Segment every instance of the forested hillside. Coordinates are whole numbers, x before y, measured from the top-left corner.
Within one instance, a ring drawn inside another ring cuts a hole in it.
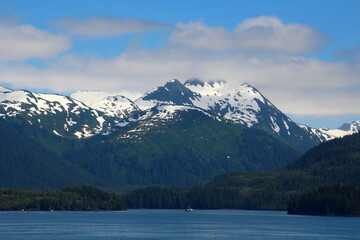
[[[310,150],[295,162],[290,164],[282,169],[266,173],[236,173],[224,174],[217,177],[203,186],[188,188],[164,188],[158,187],[139,189],[124,196],[130,207],[161,208],[165,206],[171,208],[184,208],[190,205],[194,208],[216,209],[221,208],[250,209],[287,209],[288,202],[295,197],[326,184],[335,184],[339,183],[360,186],[360,134],[356,134],[340,139],[336,139],[322,144]]]
[[[52,134],[40,127],[38,123],[30,123],[26,120],[20,117],[11,120],[5,119],[0,119],[0,187],[35,189],[39,190],[58,189],[63,187],[86,184],[121,191],[129,187],[140,185],[188,186],[202,184],[220,174],[233,171],[268,171],[282,167],[300,155],[300,153],[268,134],[260,130],[247,128],[241,125],[225,120],[220,121],[199,111],[180,111],[176,117],[145,132],[134,131],[132,136],[128,138],[121,138],[125,133],[128,137],[127,128],[120,127],[106,135],[95,136],[89,139],[74,139],[64,138]]]
[[[65,148],[72,147],[73,142],[51,135],[41,129],[25,124],[20,119],[14,124],[10,124],[4,120],[0,120],[0,187],[36,189],[57,189],[69,185],[89,184],[94,185],[98,185],[101,181],[82,168],[61,157],[59,153],[51,150],[56,147],[58,152]]]
[[[135,132],[126,139],[118,138],[122,135],[121,129],[117,132],[111,133],[104,142],[90,147],[64,153],[63,157],[77,165],[82,167],[94,175],[102,179],[110,179],[116,183],[123,183],[135,185],[190,186],[202,184],[220,174],[233,171],[270,171],[281,167],[298,157],[300,153],[261,130],[251,129],[225,120],[221,121],[212,118],[197,111],[183,111],[165,125],[159,125],[148,130],[144,133],[140,131]]]

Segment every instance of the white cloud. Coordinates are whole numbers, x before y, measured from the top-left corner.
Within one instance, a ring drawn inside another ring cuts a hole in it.
[[[48,58],[53,57],[62,52],[68,50],[71,46],[71,42],[69,38],[63,35],[55,34],[50,33],[39,29],[33,26],[28,24],[18,25],[10,25],[0,24],[0,61],[25,60],[31,58]]]
[[[114,36],[132,33],[136,33],[153,31],[162,30],[167,30],[173,28],[170,24],[153,21],[150,21],[138,19],[125,19],[117,17],[106,17],[99,16],[95,17],[91,17],[84,19],[80,20],[74,19],[66,19],[60,20],[56,22],[59,26],[63,27],[71,34],[73,34],[90,37],[105,37]]]
[[[248,19],[239,24],[232,32],[227,31],[224,27],[210,27],[201,22],[191,22],[187,24],[178,23],[169,40],[172,43],[191,46],[196,48],[219,49],[238,49],[258,51],[275,51],[287,53],[296,53],[311,52],[317,50],[325,40],[324,35],[317,30],[309,26],[300,24],[285,24],[276,17],[263,16],[256,18]]]
[[[130,49],[115,58],[107,59],[96,56],[81,56],[73,54],[66,54],[47,68],[40,69],[30,65],[18,64],[0,64],[0,83],[10,84],[14,87],[48,89],[58,92],[67,92],[77,90],[99,90],[123,93],[127,97],[133,99],[146,91],[158,86],[168,80],[175,78],[184,81],[192,77],[197,77],[204,80],[226,80],[235,87],[241,83],[246,82],[256,87],[260,91],[281,110],[286,113],[298,116],[331,116],[347,114],[360,114],[360,108],[354,107],[360,100],[360,66],[353,62],[328,62],[296,55],[290,53],[309,51],[315,48],[321,42],[311,27],[297,24],[284,24],[275,17],[262,17],[244,21],[231,33],[221,27],[213,28],[201,23],[190,23],[185,25],[185,30],[181,32],[178,27],[172,34],[168,46],[151,50],[138,50]],[[256,46],[273,51],[265,54],[251,51],[235,51],[231,48],[241,47],[249,49]],[[184,39],[184,44],[175,44],[173,37],[177,35]],[[241,45],[237,45],[235,34],[241,34]],[[271,34],[267,38],[263,28],[269,28]],[[275,41],[277,38],[282,44],[291,43],[290,46],[283,46]],[[225,40],[229,42],[226,48],[221,46]],[[210,36],[208,43],[203,39]],[[254,41],[245,41],[246,37]],[[190,28],[189,34],[185,31]],[[293,35],[297,35],[297,41]]]
[[[116,58],[106,60],[101,58],[83,58],[72,55],[66,55],[61,60],[47,69],[39,69],[29,66],[10,66],[0,69],[0,82],[12,83],[14,87],[18,86],[32,88],[47,88],[59,91],[81,90],[85,89],[123,92],[127,91],[128,97],[136,96],[173,78],[177,78],[184,81],[192,77],[197,77],[207,80],[223,79],[235,86],[246,81],[257,88],[282,111],[299,116],[305,116],[314,115],[319,116],[345,114],[360,114],[359,108],[355,108],[354,104],[360,101],[359,91],[353,90],[360,87],[360,69],[355,65],[339,62],[334,63],[300,57],[283,56],[260,58],[247,56],[240,53],[231,55],[208,51],[196,51],[183,48],[164,48],[152,51],[143,51],[127,52]]]

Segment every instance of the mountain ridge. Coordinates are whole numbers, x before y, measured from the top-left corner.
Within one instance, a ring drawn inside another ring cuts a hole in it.
[[[104,125],[106,121],[102,112],[99,112],[87,106],[81,102],[70,97],[58,94],[35,93],[25,90],[14,90],[8,89],[5,91],[0,92],[0,117],[5,118],[9,118],[19,116],[28,120],[29,124],[39,123],[43,127],[57,135],[62,136],[75,137],[79,138],[84,137],[89,137],[107,128],[106,124]]]
[[[101,91],[77,91],[68,97],[58,94],[50,94],[34,93],[24,90],[13,90],[0,86],[0,117],[12,117],[21,113],[29,118],[29,122],[33,122],[32,118],[39,117],[34,121],[41,121],[41,117],[48,114],[59,115],[64,112],[63,120],[58,120],[56,126],[49,130],[59,136],[66,137],[87,138],[99,134],[106,134],[113,128],[130,121],[133,115],[142,111],[147,111],[153,107],[163,105],[191,106],[201,109],[210,114],[224,118],[246,126],[258,128],[278,136],[281,140],[300,150],[304,151],[321,142],[340,137],[359,131],[360,127],[360,121],[355,121],[351,124],[345,124],[337,129],[316,129],[294,122],[277,108],[255,88],[245,83],[234,88],[225,81],[204,82],[199,79],[193,78],[182,83],[176,79],[170,80],[163,85],[147,92],[141,97],[133,101],[122,95],[106,93]],[[88,119],[80,124],[79,110]]]

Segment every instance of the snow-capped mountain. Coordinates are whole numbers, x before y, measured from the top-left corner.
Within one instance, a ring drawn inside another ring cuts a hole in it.
[[[355,121],[351,123],[344,123],[343,125],[336,129],[334,129],[320,128],[319,131],[330,136],[327,140],[334,139],[332,138],[342,137],[348,135],[352,135],[350,134],[356,133],[360,131],[360,121]]]
[[[260,113],[264,111],[264,106],[272,109],[273,115],[270,119],[270,124],[273,131],[279,133],[280,129],[274,116],[281,113],[273,104],[261,95],[261,93],[254,88],[247,84],[242,84],[235,88],[223,81],[213,82],[202,82],[196,79],[189,79],[184,85],[177,80],[173,80],[168,82],[164,85],[152,91],[148,92],[142,97],[134,102],[143,110],[145,110],[154,106],[164,104],[172,104],[196,106],[197,107],[216,114],[233,121],[251,127],[257,125],[262,119],[258,117]],[[288,121],[287,117],[282,121]]]
[[[255,114],[260,110],[260,108],[257,101],[270,104],[257,90],[246,84],[241,84],[238,89],[232,87],[223,81],[209,83],[194,79],[189,79],[184,85],[177,80],[173,80],[168,82],[164,85],[152,91],[148,92],[142,97],[134,102],[143,110],[145,110],[156,105],[167,104],[190,105],[215,113],[223,117],[250,127],[259,122]]]
[[[360,120],[356,121],[355,121],[349,124],[350,123],[345,123],[337,129],[344,131],[350,131],[354,133],[355,132],[356,132],[360,131]]]
[[[88,106],[99,111],[104,112],[105,115],[112,117],[116,117],[122,119],[131,116],[132,113],[140,110],[134,102],[127,98],[121,95],[109,95],[108,93],[100,91],[78,91],[70,95],[71,98],[78,100],[82,102]]]
[[[216,115],[243,125],[262,129],[275,134],[281,139],[298,149],[303,150],[307,149],[322,141],[318,136],[300,127],[278,109],[255,88],[247,84],[242,84],[236,87],[232,86],[224,81],[210,82],[203,82],[197,79],[190,79],[183,84],[177,80],[173,80],[168,82],[163,86],[148,92],[143,96],[134,102],[143,110],[150,108],[157,105],[169,104],[173,104],[189,106],[194,106]]]
[[[194,93],[196,93],[192,99],[192,104],[198,107],[217,113],[227,119],[233,120],[235,122],[243,124],[249,127],[253,126],[259,122],[255,114],[261,110],[258,102],[269,105],[272,104],[264,98],[256,89],[246,84],[239,85],[238,88],[234,88],[223,81],[211,82],[202,82],[196,79],[190,79],[183,84]],[[274,131],[279,128],[275,125],[274,125]]]
[[[307,131],[311,132],[312,134],[316,136],[323,141],[327,141],[335,138],[342,137],[356,133],[360,131],[360,121],[355,121],[351,123],[344,123],[343,125],[336,129],[320,128],[319,129],[313,128],[310,127],[305,125],[299,124],[298,125]]]
[[[54,94],[33,93],[29,91],[21,90],[16,91],[2,87],[0,89],[0,117],[6,119],[21,117],[26,120],[30,125],[37,124],[42,128],[46,128],[55,135],[64,136],[75,136],[78,138],[89,137],[107,128],[104,117],[102,113],[88,107],[81,102],[65,96]]]
[[[196,107],[235,122],[251,127],[260,128],[266,131],[273,133],[283,140],[299,149],[304,150],[321,142],[340,137],[356,132],[360,129],[358,121],[350,125],[346,124],[338,129],[316,129],[300,124],[294,122],[277,108],[255,88],[247,84],[241,84],[237,86],[232,86],[224,81],[208,82],[204,82],[197,79],[190,79],[183,84],[175,79],[166,83],[166,84],[146,93],[140,98],[135,101],[141,110],[145,110],[155,106],[173,104]]]
[[[0,86],[0,117],[7,118],[19,116],[25,116],[30,125],[35,122],[48,129],[54,134],[68,137],[75,136],[79,138],[92,136],[98,133],[105,135],[109,134],[117,129],[126,127],[130,131],[135,132],[146,131],[159,124],[166,124],[167,121],[175,119],[180,111],[198,111],[219,120],[224,119],[253,128],[263,129],[299,150],[304,151],[320,142],[354,133],[360,129],[360,121],[344,125],[337,129],[316,129],[294,122],[277,108],[255,88],[247,84],[233,86],[224,81],[204,82],[197,79],[190,79],[183,84],[175,79],[146,93],[134,102],[124,96],[98,91],[78,91],[70,95],[70,97],[53,94],[32,93],[28,91],[15,91]],[[135,126],[131,130],[129,126]]]
[[[141,110],[145,110],[153,107],[157,105],[163,105],[161,104],[170,105],[190,105],[194,106],[191,100],[195,97],[196,93],[193,92],[176,79],[167,82],[164,86],[160,86],[157,88],[147,92],[141,97],[135,101]]]

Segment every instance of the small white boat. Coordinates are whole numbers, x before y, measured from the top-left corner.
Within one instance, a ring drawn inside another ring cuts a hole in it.
[[[194,210],[190,207],[189,206],[186,210],[185,208],[185,212],[192,212]]]

